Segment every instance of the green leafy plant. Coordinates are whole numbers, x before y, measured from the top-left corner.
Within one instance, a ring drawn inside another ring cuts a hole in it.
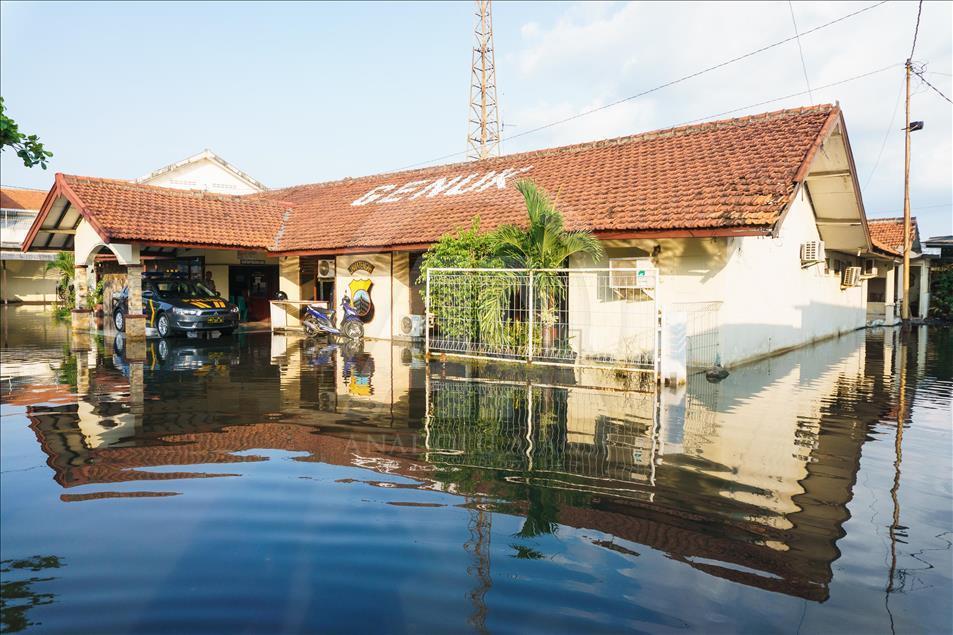
[[[70,252],[58,252],[53,260],[46,263],[44,270],[44,275],[52,271],[56,273],[58,277],[56,286],[57,298],[57,304],[54,310],[55,314],[67,314],[75,308],[75,291],[74,286],[75,264],[74,254]]]
[[[934,269],[931,273],[933,278],[930,302],[930,314],[932,317],[947,318],[953,318],[953,265],[946,265],[942,267]]]
[[[11,118],[6,115],[2,97],[0,97],[0,150],[12,148],[28,168],[39,164],[44,171],[47,167],[47,160],[53,156],[52,152],[46,150],[37,135],[28,135],[19,131],[17,123]]]
[[[88,292],[86,302],[88,309],[93,310],[97,306],[103,303],[106,281],[101,278],[93,289]]]

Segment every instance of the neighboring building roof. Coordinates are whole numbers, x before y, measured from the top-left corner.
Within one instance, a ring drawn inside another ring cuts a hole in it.
[[[838,106],[822,105],[646,133],[632,136],[491,159],[270,191],[260,196],[291,202],[294,208],[277,248],[282,251],[335,250],[431,243],[450,230],[469,225],[472,217],[479,213],[485,230],[507,223],[525,223],[525,206],[512,184],[519,177],[531,178],[553,195],[569,229],[587,229],[607,237],[630,235],[736,235],[770,233],[783,214],[814,153],[841,116]]]
[[[872,242],[874,246],[893,255],[902,256],[904,240],[903,233],[904,218],[877,218],[867,219]],[[911,252],[920,252],[919,236],[916,218],[911,217]]]
[[[924,245],[931,248],[945,247],[949,247],[953,246],[953,235],[949,235],[945,236],[935,236],[930,238],[923,242]]]
[[[181,169],[187,166],[204,161],[209,161],[216,164],[239,180],[246,184],[252,190],[260,192],[268,189],[265,185],[250,176],[222,158],[207,148],[199,153],[182,160],[160,168],[136,180],[140,183],[148,183],[163,176]]]
[[[89,222],[105,242],[139,242],[143,243],[260,249],[272,249],[286,210],[277,202],[249,197],[170,189],[115,180],[58,174],[53,190],[58,196],[51,197],[51,202],[62,196]],[[52,203],[39,214],[24,245],[29,246],[38,232],[56,229],[60,220],[49,215]],[[63,209],[57,213],[58,219],[73,218],[72,225],[78,224],[78,216]]]
[[[0,209],[24,210],[35,211],[40,209],[47,195],[47,191],[43,190],[2,186],[0,189]]]

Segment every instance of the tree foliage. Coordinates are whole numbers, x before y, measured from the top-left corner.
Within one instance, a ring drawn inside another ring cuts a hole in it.
[[[46,150],[37,135],[28,135],[19,131],[17,123],[11,118],[6,115],[2,97],[0,97],[0,150],[12,148],[28,168],[40,165],[44,171],[47,167],[47,160],[53,156],[52,152]]]
[[[934,277],[932,292],[930,300],[930,313],[932,317],[949,318],[953,318],[953,265],[946,265],[940,268],[936,268],[930,273]]]
[[[492,232],[480,232],[480,218],[475,216],[469,228],[445,234],[425,254],[419,283],[424,283],[427,271],[436,268],[554,269],[565,267],[570,256],[585,254],[599,260],[604,253],[600,242],[588,231],[566,231],[563,217],[548,194],[531,180],[522,180],[516,185],[524,200],[528,221],[525,228],[514,224],[505,225]],[[525,291],[526,273],[503,271],[491,275],[432,277],[430,289],[431,313],[438,316],[442,335],[514,348],[525,346],[527,341],[526,321],[513,319],[513,312],[525,314],[527,300]],[[559,272],[533,272],[537,309],[544,324],[554,324],[557,307],[565,292],[565,282]]]

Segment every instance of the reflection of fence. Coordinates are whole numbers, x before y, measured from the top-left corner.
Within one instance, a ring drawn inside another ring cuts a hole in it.
[[[433,353],[544,364],[619,368],[636,371],[658,372],[659,311],[653,282],[642,284],[641,279],[604,269],[453,269],[434,268],[427,271],[427,352]]]
[[[644,482],[653,480],[657,442],[655,418],[656,394],[609,391],[583,388],[431,377],[428,381],[428,410],[426,437],[429,460],[443,464],[528,473],[567,488],[590,490],[601,487],[594,479]]]
[[[667,310],[675,312],[684,312],[687,318],[686,329],[686,364],[689,369],[706,369],[712,367],[719,359],[719,312],[722,302],[684,302],[667,305]]]

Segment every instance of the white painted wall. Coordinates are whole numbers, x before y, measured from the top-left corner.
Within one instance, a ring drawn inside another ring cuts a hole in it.
[[[802,242],[820,239],[810,202],[801,189],[781,227],[778,238],[750,237],[733,239],[728,261],[720,274],[723,278],[724,301],[720,311],[720,346],[723,363],[730,364],[808,343],[820,339],[864,327],[866,323],[866,283],[842,290],[839,275],[826,273],[822,264],[802,268],[800,261],[800,246]],[[844,254],[841,259],[849,260],[860,261]]]
[[[335,294],[335,308],[339,321],[342,315],[340,306],[344,294],[353,297],[349,287],[352,280],[369,277],[373,284],[370,290],[371,299],[374,306],[374,313],[372,319],[364,325],[365,337],[377,339],[391,339],[394,327],[394,317],[400,318],[392,314],[393,277],[391,273],[391,253],[373,253],[369,254],[350,254],[336,257]],[[367,261],[373,265],[373,270],[369,275],[362,271],[351,274],[348,270],[352,263],[360,260]]]
[[[220,164],[210,159],[201,159],[195,162],[178,167],[141,182],[150,185],[177,189],[196,190],[204,190],[212,192],[237,195],[254,193],[259,191]]]
[[[626,241],[606,243],[608,247],[624,248],[610,255],[622,257],[627,248],[632,257],[661,248],[656,260],[660,271],[660,296],[663,310],[684,309],[685,303],[721,303],[717,314],[718,344],[722,365],[732,365],[862,327],[866,325],[866,284],[842,290],[839,275],[825,273],[823,264],[801,268],[800,247],[802,242],[820,239],[809,199],[800,191],[784,221],[778,237],[700,238]],[[623,347],[625,343],[604,341],[608,334],[597,332],[589,335],[607,349]],[[588,299],[570,298],[570,312],[594,303],[592,290]],[[573,258],[570,267],[607,266],[607,262],[593,263],[587,259]],[[851,254],[838,255],[842,260],[858,260]]]

